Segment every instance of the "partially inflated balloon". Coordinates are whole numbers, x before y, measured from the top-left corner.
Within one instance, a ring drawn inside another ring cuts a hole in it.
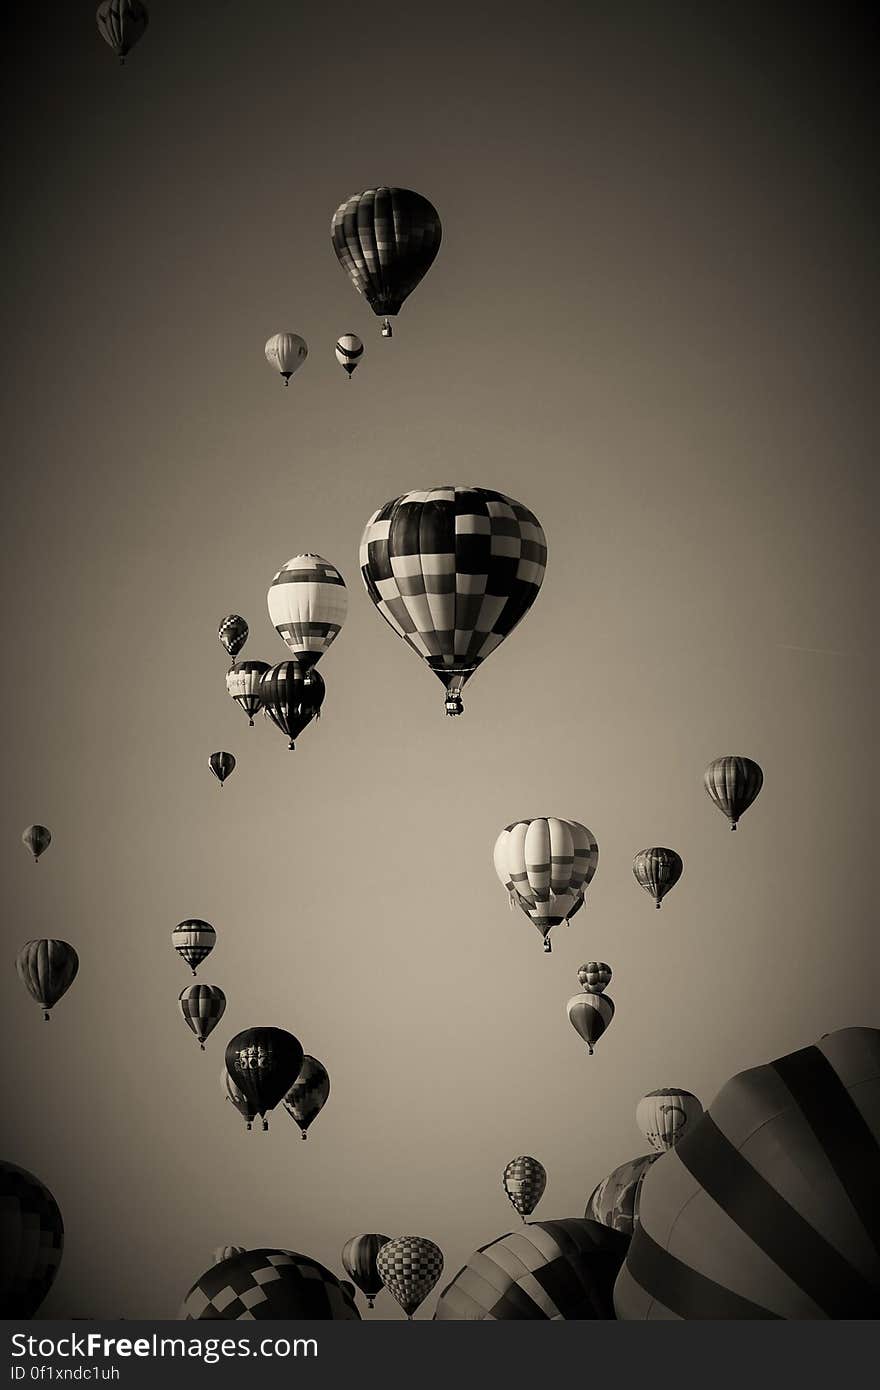
[[[443,1255],[438,1246],[429,1239],[418,1236],[402,1236],[387,1243],[379,1250],[376,1261],[378,1271],[383,1283],[410,1319],[436,1284],[443,1270]]]
[[[330,1094],[330,1078],[323,1064],[313,1057],[305,1054],[300,1072],[295,1083],[284,1098],[284,1106],[290,1116],[300,1128],[303,1141],[307,1138],[307,1130],[322,1109]]]
[[[446,687],[446,714],[460,714],[463,708],[461,690],[480,664],[498,647],[531,608],[543,580],[547,555],[546,539],[537,518],[524,506],[500,493],[477,487],[447,486],[409,493],[391,500],[372,515],[364,531],[360,548],[360,569],[369,596],[390,627],[407,642]]]
[[[279,635],[303,668],[315,665],[337,636],[345,620],[347,609],[347,590],[341,575],[334,565],[317,555],[308,553],[291,558],[275,576],[268,591],[267,600],[270,619]]]
[[[237,614],[229,614],[221,621],[218,631],[218,636],[221,643],[234,662],[235,658],[242,649],[248,639],[249,629],[246,620]]]
[[[588,962],[580,967],[577,972],[580,983],[585,992],[597,994],[601,994],[610,982],[612,977],[611,967],[602,962]]]
[[[653,847],[640,852],[634,857],[633,872],[636,880],[643,889],[654,897],[657,909],[661,907],[662,899],[679,880],[683,870],[682,858],[673,850],[661,847]]]
[[[335,347],[336,360],[345,371],[349,380],[357,367],[364,352],[364,345],[361,339],[355,334],[343,334],[337,341]]]
[[[103,0],[96,10],[96,20],[99,34],[118,56],[120,64],[124,64],[126,56],[143,35],[149,23],[149,12],[142,0]]]
[[[692,1125],[703,1114],[703,1108],[698,1098],[688,1091],[675,1088],[663,1088],[647,1094],[639,1102],[636,1109],[636,1121],[641,1131],[658,1152],[664,1152],[677,1144]]]
[[[275,335],[268,340],[265,346],[265,354],[267,361],[279,372],[287,386],[291,377],[295,374],[306,360],[308,349],[305,340],[297,334],[289,332],[283,332]]]
[[[225,1057],[227,1070],[231,1078],[251,1106],[255,1114],[262,1117],[264,1130],[269,1127],[265,1112],[273,1110],[290,1089],[301,1069],[304,1054],[300,1043],[294,1036],[284,1030],[272,1027],[258,1027],[241,1031],[227,1045]]]
[[[567,1003],[567,1011],[570,1022],[587,1045],[589,1054],[593,1054],[594,1046],[605,1032],[614,1015],[614,1005],[612,1000],[604,994],[582,993],[572,997]]]
[[[251,1104],[229,1074],[224,1063],[221,1073],[221,1087],[225,1096],[246,1121],[246,1129],[251,1130],[256,1113]]]
[[[16,967],[19,977],[34,1000],[44,1010],[44,1020],[49,1021],[50,1011],[70,987],[77,975],[79,962],[76,950],[66,941],[55,939],[38,939],[26,943],[16,957]]]
[[[707,793],[712,801],[731,823],[731,830],[736,830],[739,819],[754,801],[760,792],[763,784],[763,773],[760,765],[745,756],[727,755],[716,759],[709,765],[704,774],[704,783]]]
[[[172,943],[174,948],[190,967],[194,976],[198,966],[212,951],[216,940],[216,931],[211,924],[201,919],[188,919],[178,924],[172,931]]]
[[[235,768],[236,762],[234,755],[226,751],[219,751],[212,754],[209,759],[209,766],[212,772],[222,786],[225,781]]]
[[[228,694],[244,711],[248,717],[250,728],[254,723],[254,714],[261,708],[260,683],[264,674],[270,670],[269,664],[261,661],[246,661],[233,666],[226,676],[226,685]]]
[[[35,824],[26,828],[22,835],[22,842],[31,853],[36,863],[49,846],[53,836],[48,828],[39,824]]]
[[[64,1230],[61,1214],[56,1201],[49,1189],[31,1173],[9,1162],[0,1160],[0,1319],[32,1319],[54,1283],[63,1252]]]
[[[375,314],[383,319],[382,336],[392,337],[390,318],[397,314],[406,298],[419,283],[434,261],[440,246],[442,231],[439,215],[431,203],[419,193],[397,187],[379,186],[352,196],[337,208],[331,223],[331,240],[335,254],[359,294],[363,295]]]
[[[544,1192],[547,1180],[546,1170],[539,1161],[529,1156],[518,1156],[506,1165],[503,1175],[503,1187],[509,1200],[523,1220],[534,1211]]]
[[[315,668],[304,668],[296,659],[281,663],[264,674],[259,689],[261,703],[274,724],[289,738],[289,750],[295,749],[295,739],[320,712],[325,693],[324,681]]]
[[[380,1249],[392,1239],[386,1235],[372,1233],[353,1237],[348,1240],[342,1250],[341,1259],[343,1266],[350,1277],[367,1298],[369,1309],[374,1308],[374,1299],[381,1291],[383,1287],[382,1279],[377,1268],[377,1256]]]
[[[199,1041],[202,1051],[206,1039],[217,1025],[225,1012],[226,1000],[224,993],[218,986],[203,984],[195,984],[182,990],[178,1001],[185,1021]]]
[[[542,935],[545,951],[551,950],[549,932],[555,926],[567,921],[583,906],[585,891],[597,868],[599,851],[595,838],[587,828],[577,822],[551,817],[517,822],[506,827],[499,836],[494,847],[494,862],[497,876],[507,890],[511,904],[520,906]]]

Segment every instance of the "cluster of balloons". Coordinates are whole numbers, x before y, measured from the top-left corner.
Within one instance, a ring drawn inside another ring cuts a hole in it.
[[[199,1042],[201,1050],[205,1051],[205,1042],[222,1018],[226,1008],[226,998],[222,989],[216,985],[197,983],[183,989],[179,996],[179,1006],[184,1020]],[[212,951],[216,942],[216,930],[211,924],[201,919],[187,919],[177,924],[172,933],[172,946],[189,966],[194,977],[199,966]]]
[[[428,1238],[419,1236],[405,1236],[394,1238],[374,1233],[355,1236],[348,1240],[342,1250],[341,1261],[350,1278],[366,1297],[370,1309],[374,1308],[374,1299],[386,1287],[410,1320],[437,1282],[443,1270],[443,1255],[438,1246]]]
[[[265,355],[268,362],[281,376],[286,387],[308,357],[308,345],[301,335],[291,332],[282,332],[272,336],[265,345]],[[364,344],[357,334],[350,333],[341,335],[336,341],[334,351],[336,359],[349,381],[364,355]]]
[[[76,949],[69,943],[61,939],[45,938],[27,941],[17,954],[15,965],[18,976],[33,999],[43,1011],[43,1019],[49,1022],[50,1012],[74,982],[79,968],[79,958]],[[52,842],[52,832],[44,825],[32,824],[22,832],[21,839],[36,863]]]
[[[244,1119],[247,1130],[251,1130],[255,1119],[260,1117],[264,1131],[268,1129],[267,1113],[281,1103],[300,1130],[303,1141],[307,1138],[307,1131],[327,1102],[330,1092],[330,1077],[324,1065],[316,1058],[304,1053],[299,1040],[285,1030],[265,1027],[247,1029],[236,1035],[226,1047],[224,1068],[221,1073],[221,1087],[224,1095]]]
[[[611,1023],[615,1010],[614,1001],[603,993],[612,978],[611,967],[602,962],[590,962],[579,967],[578,976],[583,991],[569,999],[566,1007],[568,1018],[579,1035],[587,1045],[589,1055],[593,1055],[595,1045]]]

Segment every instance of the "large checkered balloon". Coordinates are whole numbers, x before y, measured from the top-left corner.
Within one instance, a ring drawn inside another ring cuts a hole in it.
[[[311,1257],[290,1251],[262,1248],[236,1254],[211,1267],[199,1278],[186,1295],[180,1314],[182,1320],[261,1320],[282,1319],[361,1320],[352,1298],[333,1273]]]
[[[444,1263],[442,1252],[436,1244],[427,1238],[416,1236],[404,1236],[392,1240],[381,1246],[376,1257],[377,1271],[383,1283],[410,1319],[433,1288],[441,1275]]]
[[[359,561],[366,590],[386,622],[414,649],[447,688],[446,713],[462,712],[461,689],[480,664],[494,651],[530,609],[543,580],[547,554],[546,538],[538,520],[527,508],[500,493],[477,487],[445,486],[398,496],[374,513],[363,532]]]
[[[60,1211],[50,1191],[31,1173],[9,1162],[0,1161],[0,1317],[8,1319],[24,1319],[33,1317],[54,1281],[63,1252],[64,1230]]]

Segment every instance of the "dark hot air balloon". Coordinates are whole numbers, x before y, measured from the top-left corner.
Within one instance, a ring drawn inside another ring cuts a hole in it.
[[[108,45],[113,49],[122,65],[130,51],[141,38],[148,27],[149,13],[146,4],[141,0],[103,0],[96,10],[96,20],[99,33]]]
[[[249,628],[245,619],[238,614],[228,614],[220,623],[218,631],[219,640],[235,664],[235,659],[246,643],[249,633]]]
[[[751,759],[743,756],[726,755],[718,758],[709,764],[704,775],[704,785],[709,797],[729,820],[731,830],[736,830],[739,819],[755,800],[760,792],[763,784],[763,773],[761,767]]]
[[[179,923],[172,931],[172,943],[174,948],[190,967],[194,976],[199,965],[212,951],[216,941],[216,931],[211,924],[200,919],[189,919]]]
[[[343,1266],[350,1277],[367,1298],[368,1308],[373,1309],[375,1297],[381,1292],[383,1285],[376,1263],[378,1251],[392,1239],[386,1235],[373,1233],[353,1237],[348,1240],[342,1250],[341,1259]]]
[[[307,1138],[307,1130],[322,1109],[330,1094],[330,1078],[323,1064],[313,1057],[305,1054],[299,1076],[284,1098],[284,1107],[300,1129],[303,1141]]]
[[[233,666],[227,674],[226,683],[228,694],[243,709],[249,720],[250,728],[254,723],[254,714],[262,707],[259,691],[262,678],[270,669],[269,664],[261,661],[246,661]]]
[[[23,843],[33,856],[36,863],[50,845],[52,838],[50,830],[44,826],[37,823],[26,828],[21,837]]]
[[[201,1050],[205,1050],[204,1045],[207,1038],[217,1025],[225,1012],[226,1000],[224,993],[219,987],[205,984],[196,984],[182,989],[179,998],[179,1003],[184,1020],[199,1041]]]
[[[443,1270],[443,1255],[438,1246],[429,1239],[418,1236],[403,1236],[385,1243],[378,1252],[376,1259],[377,1269],[383,1283],[410,1319],[436,1284]]]
[[[76,950],[67,942],[56,939],[38,939],[26,943],[16,957],[16,967],[19,977],[34,1000],[44,1010],[44,1020],[49,1021],[50,1011],[70,987],[77,975],[79,962]]]
[[[546,1188],[547,1176],[544,1166],[537,1160],[529,1156],[520,1156],[511,1160],[505,1167],[502,1179],[504,1190],[510,1202],[525,1222],[526,1217],[532,1213],[539,1202]]]
[[[331,240],[336,256],[357,290],[366,300],[375,314],[383,319],[382,337],[392,337],[391,318],[397,315],[404,301],[420,282],[434,261],[440,246],[442,231],[439,215],[430,202],[420,194],[403,188],[379,186],[350,197],[337,208],[331,223]]]
[[[325,693],[324,680],[314,668],[304,668],[296,659],[281,663],[265,673],[260,683],[259,691],[261,703],[274,724],[289,738],[289,750],[295,749],[295,739],[320,712]]]
[[[656,908],[660,909],[663,898],[680,879],[683,869],[682,858],[673,850],[661,847],[654,847],[639,852],[635,857],[633,863],[633,872],[636,880],[643,889],[654,897]]]
[[[31,1173],[9,1162],[0,1160],[0,1319],[32,1319],[52,1286],[62,1258],[64,1239],[63,1221],[56,1201],[49,1189]]]
[[[213,752],[208,761],[210,769],[221,785],[221,789],[224,782],[235,769],[236,761],[234,755],[226,751]]]
[[[569,1019],[575,1029],[587,1045],[589,1054],[593,1055],[595,1045],[607,1029],[614,1015],[614,1005],[612,1000],[604,994],[584,992],[573,996],[566,1006]]]
[[[301,1070],[304,1054],[300,1043],[294,1036],[284,1030],[272,1027],[259,1027],[244,1030],[235,1036],[227,1046],[225,1057],[227,1070],[232,1080],[248,1102],[254,1113],[262,1118],[264,1130],[268,1129],[267,1111],[271,1111],[286,1095]]]
[[[238,1253],[208,1269],[191,1288],[184,1299],[180,1317],[186,1320],[360,1320],[353,1301],[333,1273],[311,1257],[290,1251],[262,1248]]]
[[[250,1132],[256,1113],[250,1102],[230,1076],[224,1063],[220,1076],[222,1090],[225,1097],[243,1117],[246,1123],[246,1129]]]

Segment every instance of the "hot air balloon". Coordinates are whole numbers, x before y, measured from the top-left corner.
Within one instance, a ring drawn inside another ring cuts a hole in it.
[[[335,354],[337,362],[343,367],[349,380],[357,367],[364,352],[364,344],[357,334],[345,334],[340,336],[335,345]]]
[[[602,962],[589,962],[579,967],[577,974],[583,990],[589,993],[601,994],[610,982],[612,977],[611,967]]]
[[[172,931],[172,943],[174,948],[190,967],[194,976],[199,965],[213,950],[216,939],[216,931],[212,925],[200,919],[189,919],[179,923]]]
[[[383,1283],[376,1264],[378,1252],[392,1238],[381,1234],[365,1234],[348,1239],[340,1255],[343,1267],[367,1299],[369,1309],[374,1308],[374,1299],[382,1291]]]
[[[114,51],[123,65],[129,52],[144,34],[149,22],[149,12],[142,0],[103,0],[96,10],[96,20],[99,34]]]
[[[689,1129],[703,1113],[703,1108],[698,1098],[688,1091],[670,1087],[650,1092],[640,1100],[636,1109],[636,1121],[641,1131],[658,1152],[664,1152],[678,1143]]]
[[[325,693],[324,682],[316,669],[303,667],[297,660],[287,660],[264,673],[259,690],[261,702],[266,712],[278,728],[289,738],[289,750],[295,749],[295,739],[320,712]]]
[[[380,186],[352,196],[337,208],[331,223],[331,240],[336,256],[358,292],[363,295],[375,314],[383,319],[382,337],[392,337],[391,317],[396,316],[405,300],[420,282],[434,261],[440,246],[442,231],[439,215],[430,202],[420,194],[401,188]]]
[[[23,843],[33,856],[35,863],[51,844],[52,836],[50,830],[43,825],[35,824],[26,828],[21,837]]]
[[[224,993],[218,986],[203,984],[196,984],[182,989],[179,998],[179,1002],[183,1018],[198,1040],[203,1051],[206,1039],[217,1025],[225,1012],[226,1000]]]
[[[0,1319],[32,1319],[52,1286],[62,1258],[64,1239],[63,1221],[56,1201],[49,1189],[33,1174],[9,1162],[0,1160]]]
[[[614,1014],[614,1005],[610,997],[602,994],[584,992],[574,996],[568,1001],[567,1011],[570,1022],[587,1045],[589,1054],[593,1055],[595,1045],[609,1026]]]
[[[306,359],[308,350],[305,340],[297,334],[289,332],[282,332],[270,337],[265,346],[265,355],[268,362],[279,372],[287,386],[291,377],[298,371]]]
[[[661,847],[654,847],[639,852],[635,857],[633,863],[633,872],[636,880],[643,889],[654,897],[657,910],[661,907],[662,899],[679,880],[683,870],[682,858],[673,850]]]
[[[224,1064],[221,1074],[221,1087],[225,1096],[246,1121],[246,1129],[251,1130],[256,1113],[248,1100],[230,1076]]]
[[[313,1057],[305,1054],[300,1072],[294,1084],[284,1098],[285,1109],[301,1130],[302,1139],[307,1140],[307,1130],[322,1109],[330,1094],[330,1078],[322,1063]]]
[[[16,959],[16,969],[20,979],[34,1000],[44,1011],[44,1020],[49,1021],[50,1011],[70,987],[77,975],[79,962],[76,950],[66,941],[55,939],[39,939],[30,941],[20,950]]]
[[[641,1186],[648,1169],[660,1156],[656,1153],[651,1153],[622,1164],[596,1186],[587,1201],[584,1215],[586,1219],[593,1220],[631,1237],[638,1217]]]
[[[269,664],[261,661],[246,661],[232,667],[226,677],[226,685],[229,696],[243,709],[249,720],[250,728],[254,723],[254,715],[261,707],[259,689],[262,678],[270,669]]]
[[[628,1244],[624,1236],[592,1221],[571,1217],[565,1220],[536,1222],[501,1237],[476,1251],[440,1296],[434,1320],[613,1320],[612,1290]]]
[[[227,1046],[225,1057],[227,1070],[232,1080],[248,1102],[254,1113],[262,1118],[264,1131],[268,1129],[267,1111],[271,1111],[287,1094],[300,1072],[304,1055],[299,1040],[284,1030],[272,1027],[258,1027],[244,1030],[235,1036]]]
[[[847,1028],[825,1036],[816,1044],[739,1074],[726,1083],[703,1116],[694,1122],[680,1142],[657,1158],[642,1184],[638,1224],[613,1294],[618,1319],[876,1320],[880,1315],[878,1240],[880,1176],[880,1029]]]
[[[216,1247],[213,1253],[213,1260],[215,1264],[219,1264],[225,1260],[246,1253],[246,1248],[238,1245],[226,1245]]]
[[[538,520],[527,508],[500,493],[477,487],[446,486],[396,497],[372,515],[364,531],[360,547],[360,569],[369,596],[391,628],[411,646],[446,687],[445,711],[453,716],[463,710],[461,690],[477,668],[519,623],[534,602],[543,580],[547,554],[546,538]]]
[[[730,822],[730,828],[735,831],[740,818],[756,799],[763,786],[763,772],[759,764],[744,756],[727,755],[718,758],[709,764],[704,775],[704,785],[709,797]]]
[[[443,1255],[438,1246],[429,1239],[418,1236],[402,1236],[385,1243],[378,1252],[375,1263],[383,1284],[396,1300],[410,1320],[437,1282],[443,1270]]]
[[[213,752],[208,761],[210,769],[222,787],[223,783],[234,770],[236,765],[236,760],[233,754],[226,751]]]
[[[357,1291],[354,1284],[347,1280],[340,1280],[340,1287],[353,1304],[356,1302],[356,1297]]]
[[[503,1175],[503,1187],[510,1202],[525,1222],[526,1217],[532,1213],[543,1195],[547,1180],[546,1170],[539,1161],[529,1156],[520,1156],[513,1159],[506,1165]]]
[[[360,1320],[353,1301],[332,1273],[312,1257],[289,1251],[263,1248],[244,1251],[213,1266],[203,1274],[187,1293],[180,1314],[182,1320]]]
[[[294,555],[275,576],[267,594],[269,616],[276,630],[303,668],[313,667],[336,638],[344,622],[347,611],[347,590],[341,575],[335,567],[317,554]]]
[[[494,864],[499,879],[507,890],[511,906],[518,905],[542,934],[545,952],[551,949],[549,934],[553,927],[568,920],[583,906],[585,889],[595,874],[598,863],[598,846],[592,833],[580,823],[552,817],[516,822],[506,827],[499,836],[494,847]]]
[[[236,614],[229,614],[221,621],[218,631],[219,640],[235,665],[235,659],[246,643],[249,633],[249,628],[245,619]]]

